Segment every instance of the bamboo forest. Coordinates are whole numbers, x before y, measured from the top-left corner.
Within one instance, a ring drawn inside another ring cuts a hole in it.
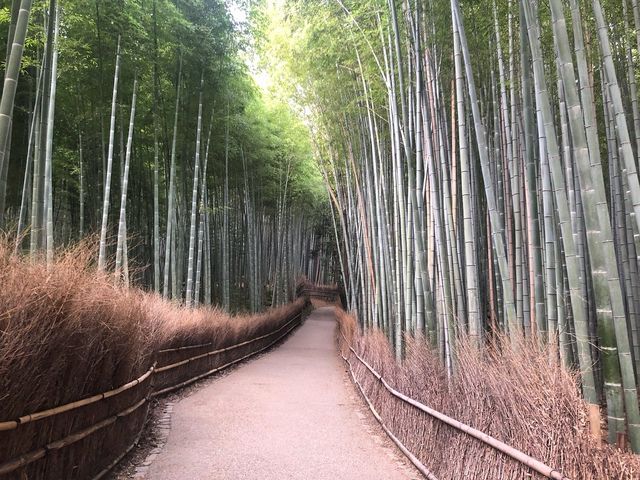
[[[463,479],[640,479],[640,2],[636,0],[0,0],[0,70],[4,78],[0,101],[0,479]]]

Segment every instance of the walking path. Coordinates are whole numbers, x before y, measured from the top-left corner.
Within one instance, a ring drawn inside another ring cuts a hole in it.
[[[257,359],[246,363],[227,376],[213,381],[174,405],[167,443],[148,469],[147,478],[154,480],[196,479],[259,480],[307,479],[312,480],[406,480],[420,477],[391,446],[351,384],[335,346],[335,319],[331,308],[317,309],[281,346]]]

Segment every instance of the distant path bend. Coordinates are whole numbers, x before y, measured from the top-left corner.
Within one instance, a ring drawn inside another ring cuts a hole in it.
[[[421,477],[388,442],[351,385],[335,346],[335,319],[332,308],[317,309],[278,349],[243,365],[226,377],[215,380],[174,405],[169,436],[166,445],[150,466],[146,477],[152,480],[199,479],[250,480],[341,480],[403,480]]]

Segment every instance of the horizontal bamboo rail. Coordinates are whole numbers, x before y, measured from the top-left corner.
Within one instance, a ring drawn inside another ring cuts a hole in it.
[[[315,285],[307,283],[300,283],[296,288],[296,295],[299,297],[303,296],[318,297],[336,299],[340,297],[340,291],[337,286],[325,285]]]
[[[571,480],[560,472],[521,451],[514,448],[501,441],[470,426],[456,420],[421,403],[405,395],[391,387],[381,375],[358,354],[341,332],[343,338],[351,352],[384,387],[389,393],[419,410],[440,421],[464,433],[477,439],[546,477],[555,480]],[[349,365],[351,376],[355,377],[351,368],[351,364],[347,361]],[[363,391],[364,398],[369,401]]]
[[[259,341],[277,334],[289,327],[284,333],[263,347],[178,384],[150,393],[132,406],[93,425],[39,448],[23,454],[0,465],[0,475],[5,475],[43,458],[50,452],[55,451],[75,443],[112,424],[120,418],[126,417],[148,402],[149,398],[155,397],[183,387],[227,368],[269,348],[289,334],[300,322],[303,310],[298,311],[286,323],[269,333],[226,347],[207,352],[170,365],[157,368],[155,362],[151,368],[140,377],[112,390],[53,408],[22,416],[15,420],[0,422],[0,431],[6,431],[15,430],[21,425],[64,413],[116,396],[138,385],[158,373],[185,365],[198,359],[230,351]],[[140,431],[134,441],[125,451],[94,477],[94,480],[101,478],[109,472],[139,441]],[[214,343],[203,344],[159,350],[158,353],[172,352],[208,346]],[[296,324],[292,325],[297,320]]]
[[[213,343],[211,342],[210,342],[202,344],[185,346],[173,348],[163,349],[159,350],[158,353],[164,353],[180,351],[204,347],[213,345]]]

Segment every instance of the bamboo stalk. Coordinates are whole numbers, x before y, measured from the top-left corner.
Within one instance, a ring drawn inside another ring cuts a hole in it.
[[[98,266],[99,270],[103,270],[106,266],[106,253],[107,235],[109,207],[113,158],[115,129],[117,94],[120,70],[121,48],[119,35],[116,53],[116,60],[112,96],[108,151],[106,173],[103,194],[103,204],[99,251]]]

